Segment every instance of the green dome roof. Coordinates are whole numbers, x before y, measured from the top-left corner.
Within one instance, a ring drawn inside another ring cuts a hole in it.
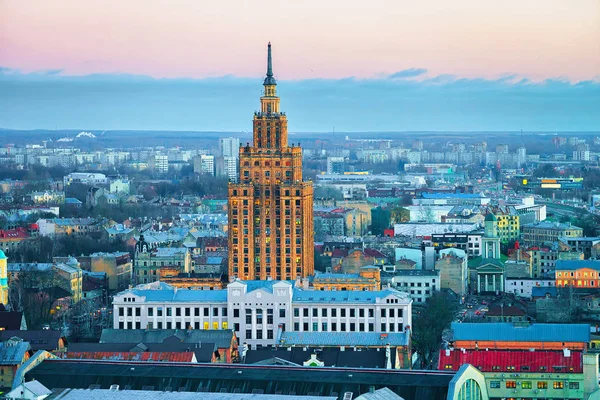
[[[7,258],[5,254],[1,249],[0,251],[0,259],[7,259]]]
[[[485,221],[497,221],[497,219],[495,215],[491,213],[488,213],[485,218]]]

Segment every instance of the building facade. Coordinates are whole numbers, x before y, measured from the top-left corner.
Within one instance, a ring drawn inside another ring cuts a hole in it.
[[[583,236],[583,229],[573,225],[565,223],[555,223],[548,221],[543,221],[538,223],[524,225],[522,228],[522,238],[524,242],[529,245],[538,245],[547,242],[557,242],[561,238],[574,238]]]
[[[280,280],[311,276],[314,271],[313,187],[311,182],[302,182],[302,147],[288,144],[287,121],[286,114],[280,111],[280,100],[276,93],[276,82],[273,76],[270,45],[269,43],[267,75],[264,81],[264,95],[260,98],[261,110],[254,113],[253,128],[253,143],[239,148],[240,172],[239,183],[230,183],[228,189],[229,205],[228,209],[229,237],[229,276],[247,280],[270,278]]]
[[[161,276],[176,276],[182,273],[186,273],[190,272],[191,260],[191,255],[187,247],[165,247],[151,248],[142,235],[135,248],[134,267],[134,278],[137,283],[149,283],[160,280]]]
[[[132,264],[129,252],[115,252],[113,253],[94,253],[90,255],[91,268],[89,269],[93,272],[102,272],[106,273],[107,280],[109,290],[124,290],[131,284],[132,274]]]
[[[556,260],[556,287],[597,288],[600,283],[600,261],[590,260]]]
[[[404,293],[391,289],[380,291],[318,291],[295,288],[291,282],[266,280],[258,281],[236,281],[228,284],[226,290],[198,290],[176,289],[161,282],[143,285],[117,294],[113,301],[114,328],[121,329],[233,329],[241,343],[245,343],[251,348],[258,346],[275,346],[280,332],[405,332],[412,324],[412,300]]]

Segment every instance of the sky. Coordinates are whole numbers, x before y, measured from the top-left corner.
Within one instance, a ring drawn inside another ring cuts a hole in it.
[[[600,0],[452,0],[405,1],[401,0],[309,0],[297,1],[231,0],[209,1],[187,0],[0,0],[0,127],[18,129],[53,128],[248,131],[253,110],[257,108],[265,68],[266,42],[273,43],[274,69],[284,110],[288,112],[290,130],[302,131],[368,131],[439,130],[600,130],[600,17]]]

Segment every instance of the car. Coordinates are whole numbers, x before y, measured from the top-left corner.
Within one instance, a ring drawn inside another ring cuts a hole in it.
[[[480,310],[476,310],[475,313],[475,315],[481,315],[481,311]]]
[[[487,301],[483,300],[482,300],[481,304],[483,305],[487,305]]]
[[[487,306],[482,308],[479,310],[482,312],[489,312],[489,308]]]
[[[473,305],[472,304],[468,304],[467,307],[468,309],[472,309],[473,307]]]

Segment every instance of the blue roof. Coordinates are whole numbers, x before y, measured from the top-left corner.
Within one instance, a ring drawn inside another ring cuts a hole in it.
[[[381,291],[311,291],[296,289],[293,294],[293,302],[309,302],[313,303],[317,302],[354,303],[376,303],[376,299],[385,297],[389,295],[395,295],[401,297],[406,297],[405,294],[392,289],[388,289]],[[411,300],[407,298],[407,303]]]
[[[548,294],[552,297],[556,297],[557,295],[557,288],[555,287],[532,287],[532,297],[545,297],[547,293]]]
[[[586,268],[595,270],[600,271],[600,261],[590,260],[556,260],[556,264],[555,271],[563,270],[574,271],[579,269]]]
[[[29,343],[25,342],[21,342],[10,344],[7,342],[0,342],[0,365],[14,365],[21,364],[26,353],[30,348]]]
[[[288,346],[296,345],[301,346],[382,346],[389,344],[392,346],[408,346],[410,335],[406,332],[381,333],[375,332],[286,332],[281,333],[279,345]]]
[[[247,293],[255,290],[262,289],[272,293],[273,290],[273,285],[280,282],[286,282],[293,286],[294,286],[295,281],[291,281],[263,280],[249,280],[245,281],[239,281],[247,286]]]
[[[590,324],[554,324],[536,323],[522,327],[513,325],[512,323],[461,323],[453,322],[452,327],[454,340],[508,341],[521,342],[589,342],[590,336]]]
[[[75,198],[66,198],[65,200],[65,204],[83,204],[79,199]]]
[[[179,289],[176,290],[167,285],[161,285],[161,289],[136,289],[136,288],[120,293],[121,294],[131,293],[137,296],[141,296],[145,297],[147,302],[220,302],[227,303],[227,290],[201,290]]]
[[[7,258],[5,254],[1,249],[0,251],[0,259],[7,259]]]

